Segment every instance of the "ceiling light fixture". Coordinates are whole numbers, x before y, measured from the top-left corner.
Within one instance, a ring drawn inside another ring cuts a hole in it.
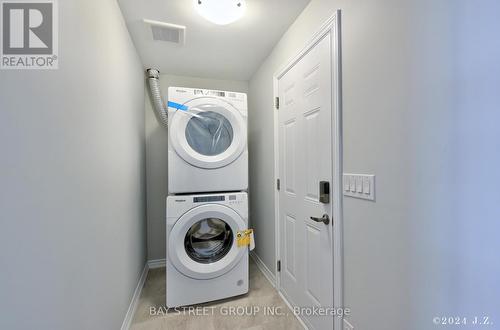
[[[195,0],[195,5],[197,10],[200,15],[209,21],[216,24],[221,25],[226,25],[232,23],[236,21],[242,17],[245,11],[246,7],[245,0]]]

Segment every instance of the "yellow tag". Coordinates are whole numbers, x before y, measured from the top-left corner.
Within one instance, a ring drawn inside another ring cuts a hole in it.
[[[240,247],[249,246],[251,243],[251,235],[253,232],[252,228],[247,230],[237,232],[237,246]]]

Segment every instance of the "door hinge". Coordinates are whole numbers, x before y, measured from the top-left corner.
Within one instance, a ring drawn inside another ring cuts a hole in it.
[[[275,97],[275,107],[278,111],[280,104],[279,100],[280,101],[279,97]]]
[[[280,272],[281,270],[281,262],[279,259],[277,262],[277,271]]]
[[[279,192],[280,188],[280,179],[277,179],[276,184],[277,189]]]

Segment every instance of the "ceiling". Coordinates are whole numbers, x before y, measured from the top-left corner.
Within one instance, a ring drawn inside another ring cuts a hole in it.
[[[215,25],[199,16],[194,7],[195,0],[118,0],[132,38],[136,46],[145,68],[157,68],[163,73],[216,79],[249,80],[253,74],[268,55],[284,33],[304,8],[311,0],[247,0],[247,7],[245,15],[237,22],[224,26]],[[182,45],[161,41],[153,41],[151,29],[143,23],[143,19],[148,19],[186,26],[186,43]]]

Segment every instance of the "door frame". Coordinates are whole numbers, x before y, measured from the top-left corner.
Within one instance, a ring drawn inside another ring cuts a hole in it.
[[[333,307],[338,308],[343,308],[343,245],[342,238],[343,224],[343,201],[342,197],[343,191],[343,170],[342,115],[341,52],[341,10],[339,9],[331,16],[311,38],[304,48],[273,75],[273,101],[279,96],[278,81],[326,35],[330,32],[332,40],[331,52],[332,70],[332,126],[335,131],[333,135],[333,171],[332,175],[333,181],[332,187],[333,219],[333,243],[332,247],[333,265]],[[275,252],[276,261],[280,259],[280,229],[279,192],[276,188],[276,182],[280,178],[279,167],[279,111],[274,101],[274,152],[275,163],[273,184],[275,205]],[[277,269],[277,264],[275,262],[276,288],[283,298],[280,283],[280,274]],[[334,316],[334,329],[338,330],[342,329],[342,318]]]

